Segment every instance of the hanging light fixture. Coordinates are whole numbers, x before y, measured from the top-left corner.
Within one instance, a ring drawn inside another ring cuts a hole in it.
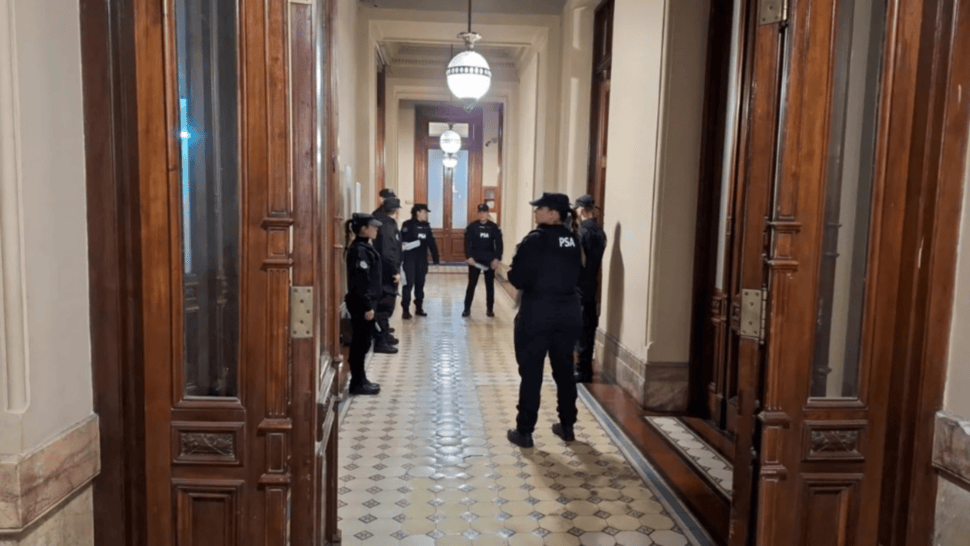
[[[466,109],[470,109],[475,103],[483,97],[490,87],[491,77],[491,71],[488,63],[483,56],[474,51],[474,43],[481,39],[480,35],[471,31],[472,0],[468,1],[468,30],[457,35],[466,43],[467,50],[459,53],[452,58],[446,70],[447,83],[451,91],[458,99],[466,102]]]
[[[447,169],[453,169],[457,166],[458,162],[457,157],[451,154],[447,154],[442,161],[443,166]]]
[[[461,137],[455,130],[450,129],[441,134],[439,141],[441,150],[447,154],[455,154],[461,149]]]

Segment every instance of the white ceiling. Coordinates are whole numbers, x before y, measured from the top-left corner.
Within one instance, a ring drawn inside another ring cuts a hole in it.
[[[533,14],[550,15],[561,15],[566,0],[472,0],[473,18],[475,13]],[[362,5],[384,9],[408,9],[432,11],[466,12],[468,8],[467,0],[359,0]]]

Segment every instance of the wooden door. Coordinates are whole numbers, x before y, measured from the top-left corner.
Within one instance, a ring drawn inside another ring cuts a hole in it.
[[[792,0],[789,14],[770,12],[762,2],[754,30],[750,106],[741,180],[734,197],[738,231],[734,243],[727,351],[736,389],[734,490],[729,543],[771,545],[874,544],[880,498],[883,438],[887,424],[886,401],[889,374],[875,372],[884,366],[872,348],[881,340],[874,325],[892,310],[879,307],[895,287],[879,280],[880,259],[870,243],[881,230],[879,201],[884,180],[879,168],[886,129],[880,122],[887,103],[883,73],[888,3],[880,1]]]
[[[137,12],[139,79],[139,181],[144,360],[144,432],[148,546],[211,546],[317,544],[336,536],[333,474],[335,403],[333,340],[324,335],[333,320],[335,301],[322,293],[334,275],[334,264],[324,246],[336,236],[324,220],[333,207],[331,182],[318,176],[316,133],[322,130],[315,70],[323,70],[320,30],[328,27],[313,21],[331,13],[328,5],[281,1],[165,0],[155,13]]]
[[[415,202],[427,203],[431,209],[429,217],[439,249],[441,261],[445,263],[460,263],[466,260],[464,253],[464,229],[476,218],[478,205],[484,201],[482,185],[483,151],[483,108],[479,107],[468,113],[461,108],[448,105],[429,104],[416,106],[415,147]],[[452,169],[442,168],[439,135],[450,125],[462,135],[462,148],[458,155],[458,166]]]
[[[613,23],[614,0],[605,0],[595,9],[594,20],[594,40],[590,130],[588,179],[587,184],[587,193],[593,196],[601,212],[604,207],[607,158],[607,145],[611,80]]]

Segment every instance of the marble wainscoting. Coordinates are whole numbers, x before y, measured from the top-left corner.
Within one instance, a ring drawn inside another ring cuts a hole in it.
[[[595,358],[599,364],[599,371],[602,376],[620,386],[646,409],[661,412],[681,412],[686,410],[689,402],[689,364],[685,362],[681,363],[651,362],[642,360],[610,334],[598,328]]]
[[[970,421],[941,411],[936,417],[934,443],[933,463],[939,474],[934,538],[933,542],[934,546],[964,546],[970,543],[970,520],[967,516],[970,512]]]
[[[97,415],[93,415],[31,452],[17,457],[0,458],[0,546],[38,544],[52,545],[59,544],[85,545],[93,543],[93,511],[89,484],[100,470],[99,424]],[[52,539],[54,535],[74,538],[62,541]],[[38,533],[47,537],[31,542]],[[67,528],[76,529],[76,533]]]

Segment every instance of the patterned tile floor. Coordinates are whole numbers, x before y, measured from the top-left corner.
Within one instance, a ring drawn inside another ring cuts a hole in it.
[[[644,418],[657,430],[666,437],[701,474],[707,476],[719,489],[724,496],[730,498],[733,486],[733,466],[712,447],[702,439],[697,434],[675,417],[664,417],[648,416]]]
[[[664,488],[664,502],[659,501],[656,475],[650,489],[640,473],[646,462],[631,466],[616,440],[581,402],[576,441],[567,446],[549,431],[555,420],[555,387],[547,370],[535,449],[521,449],[507,442],[504,431],[514,422],[518,380],[512,345],[512,308],[510,298],[498,293],[495,319],[485,318],[484,289],[480,286],[470,319],[460,318],[465,278],[457,275],[430,275],[425,305],[430,317],[401,322],[399,311],[394,321],[402,352],[396,355],[374,355],[368,363],[368,377],[382,385],[380,396],[348,397],[341,409],[339,517],[345,545],[390,546],[505,545],[512,546],[541,545],[704,546],[708,540],[698,539],[697,524]]]

